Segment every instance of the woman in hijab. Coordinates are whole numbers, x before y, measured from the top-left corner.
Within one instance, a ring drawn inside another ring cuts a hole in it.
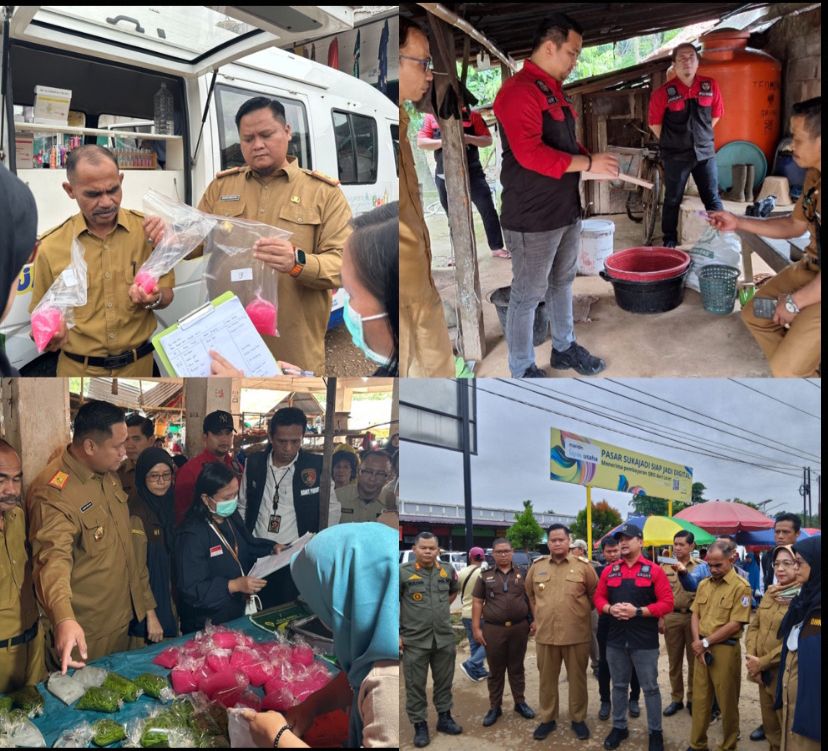
[[[782,751],[818,751],[821,746],[821,536],[815,536],[795,543],[792,547],[795,556],[797,580],[802,590],[792,601],[781,623],[778,634],[782,647],[774,708],[781,709]]]
[[[781,744],[781,712],[773,709],[782,643],[778,636],[779,627],[793,598],[800,593],[801,585],[796,581],[795,556],[791,545],[783,545],[775,548],[772,554],[772,566],[778,583],[768,587],[753,616],[747,631],[745,653],[745,661],[749,680],[759,684],[759,696],[763,730],[771,751],[779,751]]]
[[[150,585],[156,604],[155,615],[156,623],[149,617],[143,621],[132,620],[129,631],[133,648],[143,647],[148,641],[157,643],[160,630],[164,639],[178,636],[178,620],[172,599],[173,583],[173,545],[174,541],[173,504],[173,462],[168,452],[153,447],[143,450],[136,461],[135,486],[129,499],[129,514],[139,524],[133,526],[133,537],[140,541],[145,550]]]
[[[0,164],[0,322],[5,319],[15,299],[20,272],[31,256],[35,247],[37,226],[37,211],[34,198],[28,187]],[[4,348],[0,345],[0,376],[15,376],[20,375],[9,364]]]
[[[302,597],[317,616],[333,632],[334,652],[341,672],[332,682],[284,715],[276,712],[257,713],[253,710],[244,710],[243,715],[249,722],[252,736],[260,747],[274,747],[274,740],[280,732],[278,747],[307,747],[301,739],[316,717],[341,707],[351,706],[348,748],[382,748],[399,746],[399,600],[395,592],[398,573],[396,558],[398,533],[387,526],[373,521],[357,524],[342,524],[322,530],[291,562],[291,574]]]

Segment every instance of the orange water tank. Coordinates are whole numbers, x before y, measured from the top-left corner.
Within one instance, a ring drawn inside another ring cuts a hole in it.
[[[720,86],[724,105],[724,115],[714,129],[716,151],[726,144],[737,140],[750,141],[760,148],[771,164],[781,133],[781,63],[767,53],[746,47],[750,32],[733,29],[720,29],[701,36],[703,48],[700,57],[699,74],[714,78]],[[675,76],[671,67],[667,77]]]

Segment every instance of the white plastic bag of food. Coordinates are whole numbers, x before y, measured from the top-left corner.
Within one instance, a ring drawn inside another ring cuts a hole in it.
[[[700,292],[699,277],[700,270],[705,266],[711,264],[720,264],[738,268],[741,276],[742,266],[741,240],[735,232],[722,232],[709,226],[688,252],[691,258],[691,262],[685,284],[690,288]]]

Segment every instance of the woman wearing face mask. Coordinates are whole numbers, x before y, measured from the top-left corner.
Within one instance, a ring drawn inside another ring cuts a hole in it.
[[[344,246],[341,274],[343,286],[347,294],[342,316],[355,346],[361,350],[366,358],[380,366],[373,376],[397,377],[398,373],[399,331],[399,202],[391,202],[353,219],[354,230]],[[245,374],[216,352],[210,350],[212,375],[241,377]],[[304,375],[296,366],[280,361],[279,365],[287,375]]]
[[[801,586],[796,580],[794,551],[790,545],[776,547],[772,554],[773,569],[778,583],[768,587],[747,629],[745,661],[749,679],[759,685],[759,698],[765,736],[772,751],[779,751],[781,743],[781,712],[773,709],[782,643],[778,636],[779,627],[794,597],[800,592]]]
[[[0,164],[0,323],[6,317],[15,299],[19,276],[22,269],[32,255],[35,246],[37,225],[37,212],[34,198],[26,185]],[[4,348],[0,345],[0,376],[18,376],[18,372],[9,365]]]
[[[798,542],[791,546],[796,560],[796,582],[801,585],[801,591],[792,601],[781,623],[778,634],[782,647],[774,708],[781,711],[781,751],[818,751],[821,747],[821,679],[821,536],[816,536]]]
[[[301,596],[317,616],[333,632],[334,650],[340,672],[332,682],[283,715],[276,712],[257,713],[253,710],[244,710],[242,714],[249,722],[252,736],[258,747],[296,748],[308,746],[301,739],[317,717],[339,708],[350,708],[350,724],[347,748],[393,748],[399,746],[399,600],[396,592],[399,566],[396,560],[398,532],[382,524],[366,522],[357,524],[342,524],[323,530],[291,560],[291,574]]]
[[[247,530],[237,510],[239,482],[234,472],[223,464],[212,462],[204,465],[196,483],[193,502],[186,518],[178,532],[175,544],[176,572],[182,633],[189,633],[203,628],[208,618],[217,625],[256,610],[253,598],[266,584],[266,580],[245,575],[257,558],[276,553],[276,546],[270,541],[253,537]]]
[[[135,485],[129,499],[130,518],[138,523],[137,533],[133,535],[133,542],[138,541],[142,547],[141,554],[146,560],[151,590],[157,604],[152,617],[148,614],[146,620],[139,622],[133,619],[129,629],[132,648],[140,648],[147,642],[155,642],[178,635],[178,620],[172,600],[173,583],[174,501],[173,483],[174,467],[171,457],[162,449],[152,447],[144,450],[136,460]]]

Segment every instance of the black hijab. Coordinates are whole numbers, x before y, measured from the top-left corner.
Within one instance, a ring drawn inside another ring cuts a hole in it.
[[[174,487],[172,482],[164,495],[160,496],[153,494],[146,485],[146,476],[156,464],[163,464],[169,468],[171,473],[174,473],[174,465],[171,457],[165,450],[151,447],[146,449],[140,454],[136,463],[135,478],[135,487],[139,497],[154,513],[164,531],[166,547],[171,550],[174,540]]]
[[[781,624],[777,636],[784,641],[788,636],[795,625],[802,623],[811,612],[821,607],[821,536],[817,535],[794,543],[792,547],[810,566],[810,575],[808,581],[803,584],[799,595],[793,599]]]

